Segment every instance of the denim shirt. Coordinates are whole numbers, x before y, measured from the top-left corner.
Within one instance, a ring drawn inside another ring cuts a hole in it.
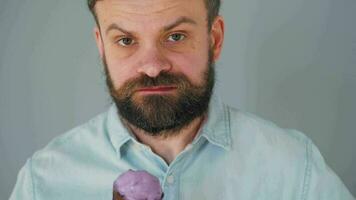
[[[328,167],[320,153],[312,141],[303,134],[295,130],[282,129],[270,122],[259,118],[253,115],[230,107],[224,104],[214,95],[210,104],[207,118],[193,141],[169,165],[146,145],[142,144],[123,126],[118,117],[116,108],[113,104],[109,110],[86,123],[56,138],[43,149],[37,152],[29,159],[19,173],[16,185],[9,200],[111,200],[113,183],[118,176],[129,169],[138,170],[145,170],[157,177],[164,192],[164,200],[319,200],[354,200],[354,198],[334,172]]]

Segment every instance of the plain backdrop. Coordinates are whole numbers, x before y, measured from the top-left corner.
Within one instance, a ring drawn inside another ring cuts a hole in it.
[[[310,137],[320,149],[330,167],[339,175],[352,193],[356,195],[356,157],[355,153],[356,137],[355,125],[356,121],[356,0],[224,0],[222,8],[222,13],[226,21],[226,37],[223,55],[217,65],[218,76],[217,85],[220,89],[225,102],[242,110],[254,113],[275,123],[282,127],[298,129]],[[0,199],[8,199],[15,182],[18,171],[35,151],[43,147],[54,137],[88,120],[109,107],[110,99],[106,93],[106,88],[101,64],[92,35],[93,20],[86,6],[86,0],[0,0]]]

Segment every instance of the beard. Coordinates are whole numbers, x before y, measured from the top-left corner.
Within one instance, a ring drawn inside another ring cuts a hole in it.
[[[203,74],[203,84],[199,85],[194,84],[183,74],[175,74],[167,72],[161,72],[158,76],[153,78],[146,75],[142,75],[138,77],[127,80],[120,88],[116,89],[110,76],[107,65],[105,55],[103,61],[106,78],[106,83],[111,97],[117,108],[120,119],[138,128],[143,130],[145,134],[152,136],[161,136],[165,137],[172,136],[179,133],[179,131],[186,127],[195,119],[202,116],[207,112],[215,81],[215,69],[212,57],[212,52],[210,49],[206,69]],[[139,95],[135,94],[137,89],[158,86],[172,86],[173,85],[176,87],[175,94],[161,94]]]

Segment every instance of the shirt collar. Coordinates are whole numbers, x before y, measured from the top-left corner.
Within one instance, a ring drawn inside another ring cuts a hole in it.
[[[215,89],[209,105],[208,115],[207,113],[207,118],[201,129],[197,138],[193,142],[193,146],[202,137],[206,138],[211,144],[221,147],[226,150],[231,150],[231,140],[230,119],[229,110],[227,106],[223,103],[218,93]]]
[[[209,106],[207,117],[200,130],[197,136],[192,143],[193,145],[199,141],[203,137],[207,139],[211,144],[221,147],[226,150],[231,150],[231,140],[230,119],[228,107],[222,103],[221,99],[215,90],[214,90]],[[121,149],[127,142],[131,140],[136,141],[135,137],[126,129],[122,122],[119,118],[117,108],[115,104],[112,104],[107,114],[106,127],[109,139],[120,158],[121,156]]]
[[[108,112],[107,116],[106,127],[110,142],[111,142],[117,154],[121,157],[121,148],[129,141],[133,139],[132,135],[129,132],[123,124],[121,120],[120,120],[118,116],[118,112],[117,108],[115,104],[112,104]]]

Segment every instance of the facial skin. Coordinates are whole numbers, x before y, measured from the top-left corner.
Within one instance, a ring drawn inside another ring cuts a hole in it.
[[[190,1],[190,0],[103,0],[97,2],[95,8],[98,18],[100,28],[94,30],[99,51],[106,67],[109,89],[114,99],[121,100],[128,96],[134,106],[145,113],[147,119],[152,119],[152,116],[165,116],[165,110],[170,109],[169,105],[176,104],[183,95],[192,96],[197,95],[209,102],[212,87],[209,83],[207,73],[213,74],[213,70],[209,70],[209,66],[213,69],[213,63],[220,55],[223,39],[224,28],[222,17],[217,17],[209,31],[207,25],[207,12],[203,0]],[[179,124],[175,127],[146,128],[133,124],[152,134],[177,128],[182,128],[184,124]],[[185,125],[195,118],[203,114],[206,108],[195,111],[195,116],[188,112],[192,119],[186,120]],[[165,118],[157,118],[154,125],[163,120]]]

